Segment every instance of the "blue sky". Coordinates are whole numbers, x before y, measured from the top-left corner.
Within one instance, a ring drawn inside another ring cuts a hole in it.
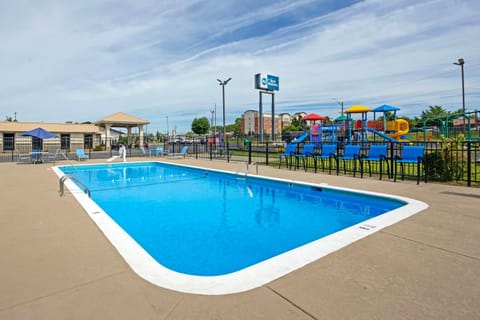
[[[242,0],[238,1],[141,1],[99,0],[67,1],[56,0],[31,1],[0,1],[0,119],[16,114],[19,121],[66,122],[96,121],[115,112],[122,111],[151,121],[148,132],[166,132],[168,119],[170,130],[189,131],[193,118],[206,116],[210,120],[212,110],[217,106],[217,125],[222,121],[222,91],[216,79],[233,78],[226,87],[226,120],[230,123],[248,109],[258,109],[258,93],[254,88],[254,74],[265,71],[280,77],[280,91],[275,94],[276,112],[313,112],[333,117],[338,115],[340,108],[335,100],[344,101],[345,107],[358,103],[372,107],[387,103],[400,107],[399,116],[417,116],[430,105],[441,105],[452,111],[461,108],[461,68],[452,64],[459,58],[465,58],[465,85],[467,110],[480,109],[480,2],[476,0],[456,1],[443,0],[433,1],[382,0],[350,1],[319,0],[275,1]]]

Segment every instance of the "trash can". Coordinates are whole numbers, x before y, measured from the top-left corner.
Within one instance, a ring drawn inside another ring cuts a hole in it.
[[[244,140],[244,148],[249,149],[250,145],[250,140],[246,138]]]

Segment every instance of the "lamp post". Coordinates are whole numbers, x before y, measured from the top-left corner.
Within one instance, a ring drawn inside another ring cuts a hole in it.
[[[452,63],[461,67],[462,85],[462,111],[464,115],[465,113],[465,98],[464,81],[464,63],[465,63],[463,58],[458,59],[458,62]]]
[[[223,111],[223,139],[225,142],[225,135],[226,137],[225,128],[225,85],[233,78],[228,78],[228,79],[223,81],[219,79],[216,80],[218,81],[220,86],[222,86],[222,93]]]

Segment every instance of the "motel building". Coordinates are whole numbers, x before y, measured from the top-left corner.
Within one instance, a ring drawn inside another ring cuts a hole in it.
[[[242,134],[250,136],[251,135],[255,135],[260,133],[260,115],[258,111],[254,110],[246,110],[241,117],[241,122],[240,122]],[[274,118],[275,130],[275,135],[281,135],[283,128],[291,124],[293,117],[301,118],[308,113],[303,112],[299,112],[292,115],[285,113],[275,114]],[[270,134],[272,129],[272,113],[263,113],[263,132],[266,134]]]
[[[5,121],[0,121],[0,153],[25,152],[30,152],[34,149],[38,149],[46,152],[53,152],[58,149],[68,152],[78,149],[86,149],[90,150],[100,145],[105,145],[106,150],[110,150],[111,142],[118,138],[118,131],[112,128],[126,128],[129,141],[136,128],[139,131],[135,134],[139,137],[139,144],[142,145],[144,137],[143,133],[144,126],[150,123],[148,121],[120,112],[118,112],[92,123],[57,123],[35,122]],[[41,139],[34,137],[26,136],[22,136],[23,133],[37,128],[42,128],[56,135],[56,137],[48,139]]]

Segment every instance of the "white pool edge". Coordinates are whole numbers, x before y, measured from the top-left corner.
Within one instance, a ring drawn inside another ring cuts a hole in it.
[[[388,212],[302,246],[233,273],[219,276],[195,276],[179,273],[166,268],[157,262],[92,200],[70,180],[66,180],[65,185],[96,224],[133,270],[147,281],[164,288],[187,293],[210,295],[220,295],[236,293],[250,290],[261,286],[285,275],[348,245],[409,217],[427,208],[428,204],[414,199],[399,196],[339,187],[327,186],[331,189],[385,197],[402,201],[408,204],[400,208]],[[254,175],[249,175],[276,181],[289,182],[318,187],[326,187],[326,185]],[[232,174],[240,174],[233,172],[192,166],[178,165],[185,167],[225,173]],[[52,167],[59,178],[64,175],[58,167]]]

